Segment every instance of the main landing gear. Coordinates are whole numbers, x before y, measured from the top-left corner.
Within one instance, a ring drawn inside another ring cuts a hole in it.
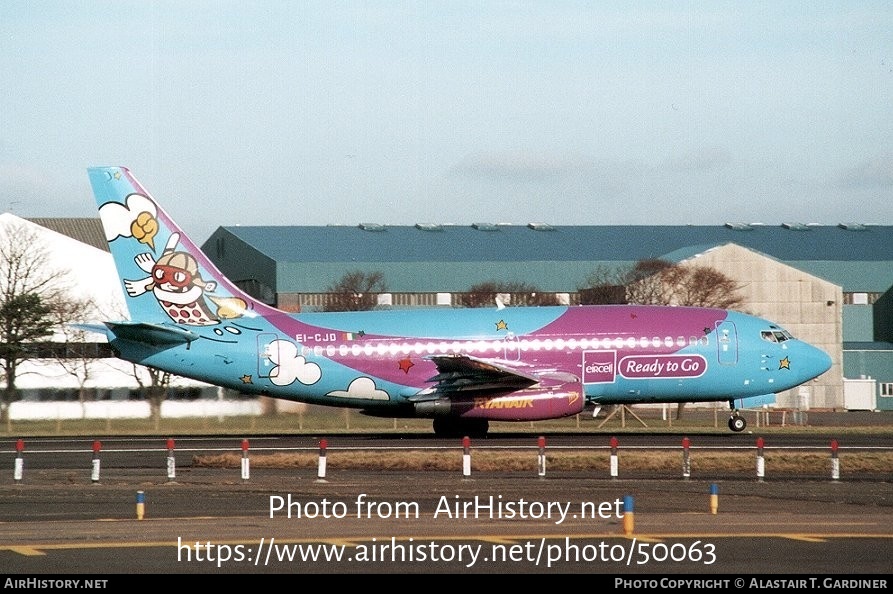
[[[734,408],[734,403],[730,401],[730,407],[732,408],[732,412],[728,422],[729,429],[735,432],[741,432],[746,428],[747,424],[745,418],[741,416],[738,410]]]

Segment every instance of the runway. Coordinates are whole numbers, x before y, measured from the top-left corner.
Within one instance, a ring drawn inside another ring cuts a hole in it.
[[[17,483],[6,473],[0,483],[0,563],[10,574],[115,576],[185,574],[327,573],[334,574],[540,573],[754,575],[791,574],[888,575],[893,544],[893,496],[889,474],[840,480],[788,477],[609,478],[604,472],[471,472],[328,469],[322,479],[317,469],[254,468],[246,479],[239,468],[179,468],[173,481],[160,470],[162,452],[140,453],[129,447],[126,458],[140,456],[142,464],[112,463],[95,483],[82,468],[33,468]]]

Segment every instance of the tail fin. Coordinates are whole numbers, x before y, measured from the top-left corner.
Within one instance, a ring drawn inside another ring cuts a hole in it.
[[[131,321],[148,325],[208,326],[215,325],[226,319],[253,317],[278,311],[241,291],[214,266],[201,250],[183,232],[125,167],[96,167],[87,169],[107,240],[125,292],[125,299]]]

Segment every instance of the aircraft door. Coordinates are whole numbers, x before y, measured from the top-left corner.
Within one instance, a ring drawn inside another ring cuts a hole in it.
[[[718,360],[721,365],[736,365],[738,358],[738,350],[737,329],[733,322],[727,320],[716,323],[716,332],[718,355]]]
[[[270,333],[262,333],[257,336],[258,370],[258,377],[263,378],[268,378],[272,369],[277,365],[273,362],[279,360],[277,353],[271,351],[278,343],[276,341],[278,335]]]
[[[508,333],[504,338],[504,342],[503,346],[504,352],[504,359],[508,361],[515,361],[520,360],[520,342],[517,336],[512,333]]]

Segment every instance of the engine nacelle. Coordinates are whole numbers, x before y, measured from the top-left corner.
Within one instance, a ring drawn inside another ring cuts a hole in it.
[[[436,400],[415,403],[416,413],[420,416],[429,417],[450,416],[508,421],[533,421],[565,417],[580,413],[584,406],[582,383],[567,383],[551,388],[536,386],[502,395],[483,396],[461,399],[440,398]]]

